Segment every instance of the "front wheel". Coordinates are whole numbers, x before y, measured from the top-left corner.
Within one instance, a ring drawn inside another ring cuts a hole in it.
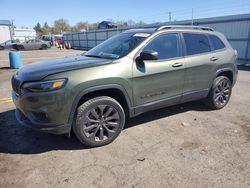
[[[220,76],[215,79],[212,87],[209,94],[205,100],[205,102],[211,109],[215,109],[214,110],[223,108],[228,102],[231,96],[232,89],[232,85],[231,82],[228,77],[222,76]]]
[[[77,110],[76,119],[75,123],[73,125],[73,130],[76,136],[79,140],[81,142],[85,145],[92,147],[102,146],[110,143],[119,135],[123,128],[125,123],[125,114],[123,109],[121,105],[114,99],[110,97],[106,96],[100,96],[102,97],[97,97],[89,100],[80,105]]]

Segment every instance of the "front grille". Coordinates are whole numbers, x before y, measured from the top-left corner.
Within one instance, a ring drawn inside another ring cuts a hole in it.
[[[16,76],[13,76],[11,81],[12,83],[12,87],[15,92],[19,94],[20,94],[20,81],[19,80],[14,77]]]

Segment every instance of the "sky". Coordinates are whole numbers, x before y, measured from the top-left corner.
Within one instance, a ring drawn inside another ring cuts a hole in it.
[[[179,0],[153,0],[108,0],[0,0],[0,20],[13,20],[16,27],[34,27],[38,21],[42,24],[46,21],[51,27],[56,19],[65,18],[71,26],[80,21],[88,21],[89,23],[98,22],[109,19],[116,21],[120,21],[133,20],[137,22],[141,20],[147,23],[160,22],[164,22],[169,21],[169,12],[171,12],[171,20],[182,20],[191,19],[192,15],[192,8],[193,10],[193,19],[238,14],[250,13],[250,0],[187,0],[189,1]]]

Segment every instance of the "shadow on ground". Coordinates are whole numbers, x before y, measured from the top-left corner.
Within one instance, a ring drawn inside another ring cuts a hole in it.
[[[64,136],[60,136],[43,133],[31,130],[31,129],[20,126],[15,119],[14,109],[0,114],[0,153],[19,154],[35,154],[52,151],[53,150],[78,150],[89,149],[81,144],[73,134],[69,140]],[[177,114],[192,110],[193,111],[206,111],[209,109],[200,102],[191,102],[193,103],[188,103],[171,107],[161,109],[143,114],[139,116],[129,120],[125,128],[126,129],[148,122],[167,117]]]

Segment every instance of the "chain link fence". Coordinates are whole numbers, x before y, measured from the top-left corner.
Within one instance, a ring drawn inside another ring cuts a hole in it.
[[[237,50],[239,55],[238,62],[240,64],[250,64],[250,14],[244,14],[238,15],[219,17],[198,19],[193,20],[193,23],[194,25],[211,27],[215,30],[224,33],[227,38],[233,47]],[[89,50],[107,39],[113,36],[126,30],[139,27],[135,27],[121,28],[114,29],[98,30],[85,32],[69,33],[64,34],[63,37],[65,42],[70,43],[72,48],[77,49]],[[182,25],[192,25],[192,20],[184,20],[186,21],[180,21],[168,22],[157,24],[149,24],[141,26],[139,28],[159,27],[163,25],[169,25],[173,24]]]

